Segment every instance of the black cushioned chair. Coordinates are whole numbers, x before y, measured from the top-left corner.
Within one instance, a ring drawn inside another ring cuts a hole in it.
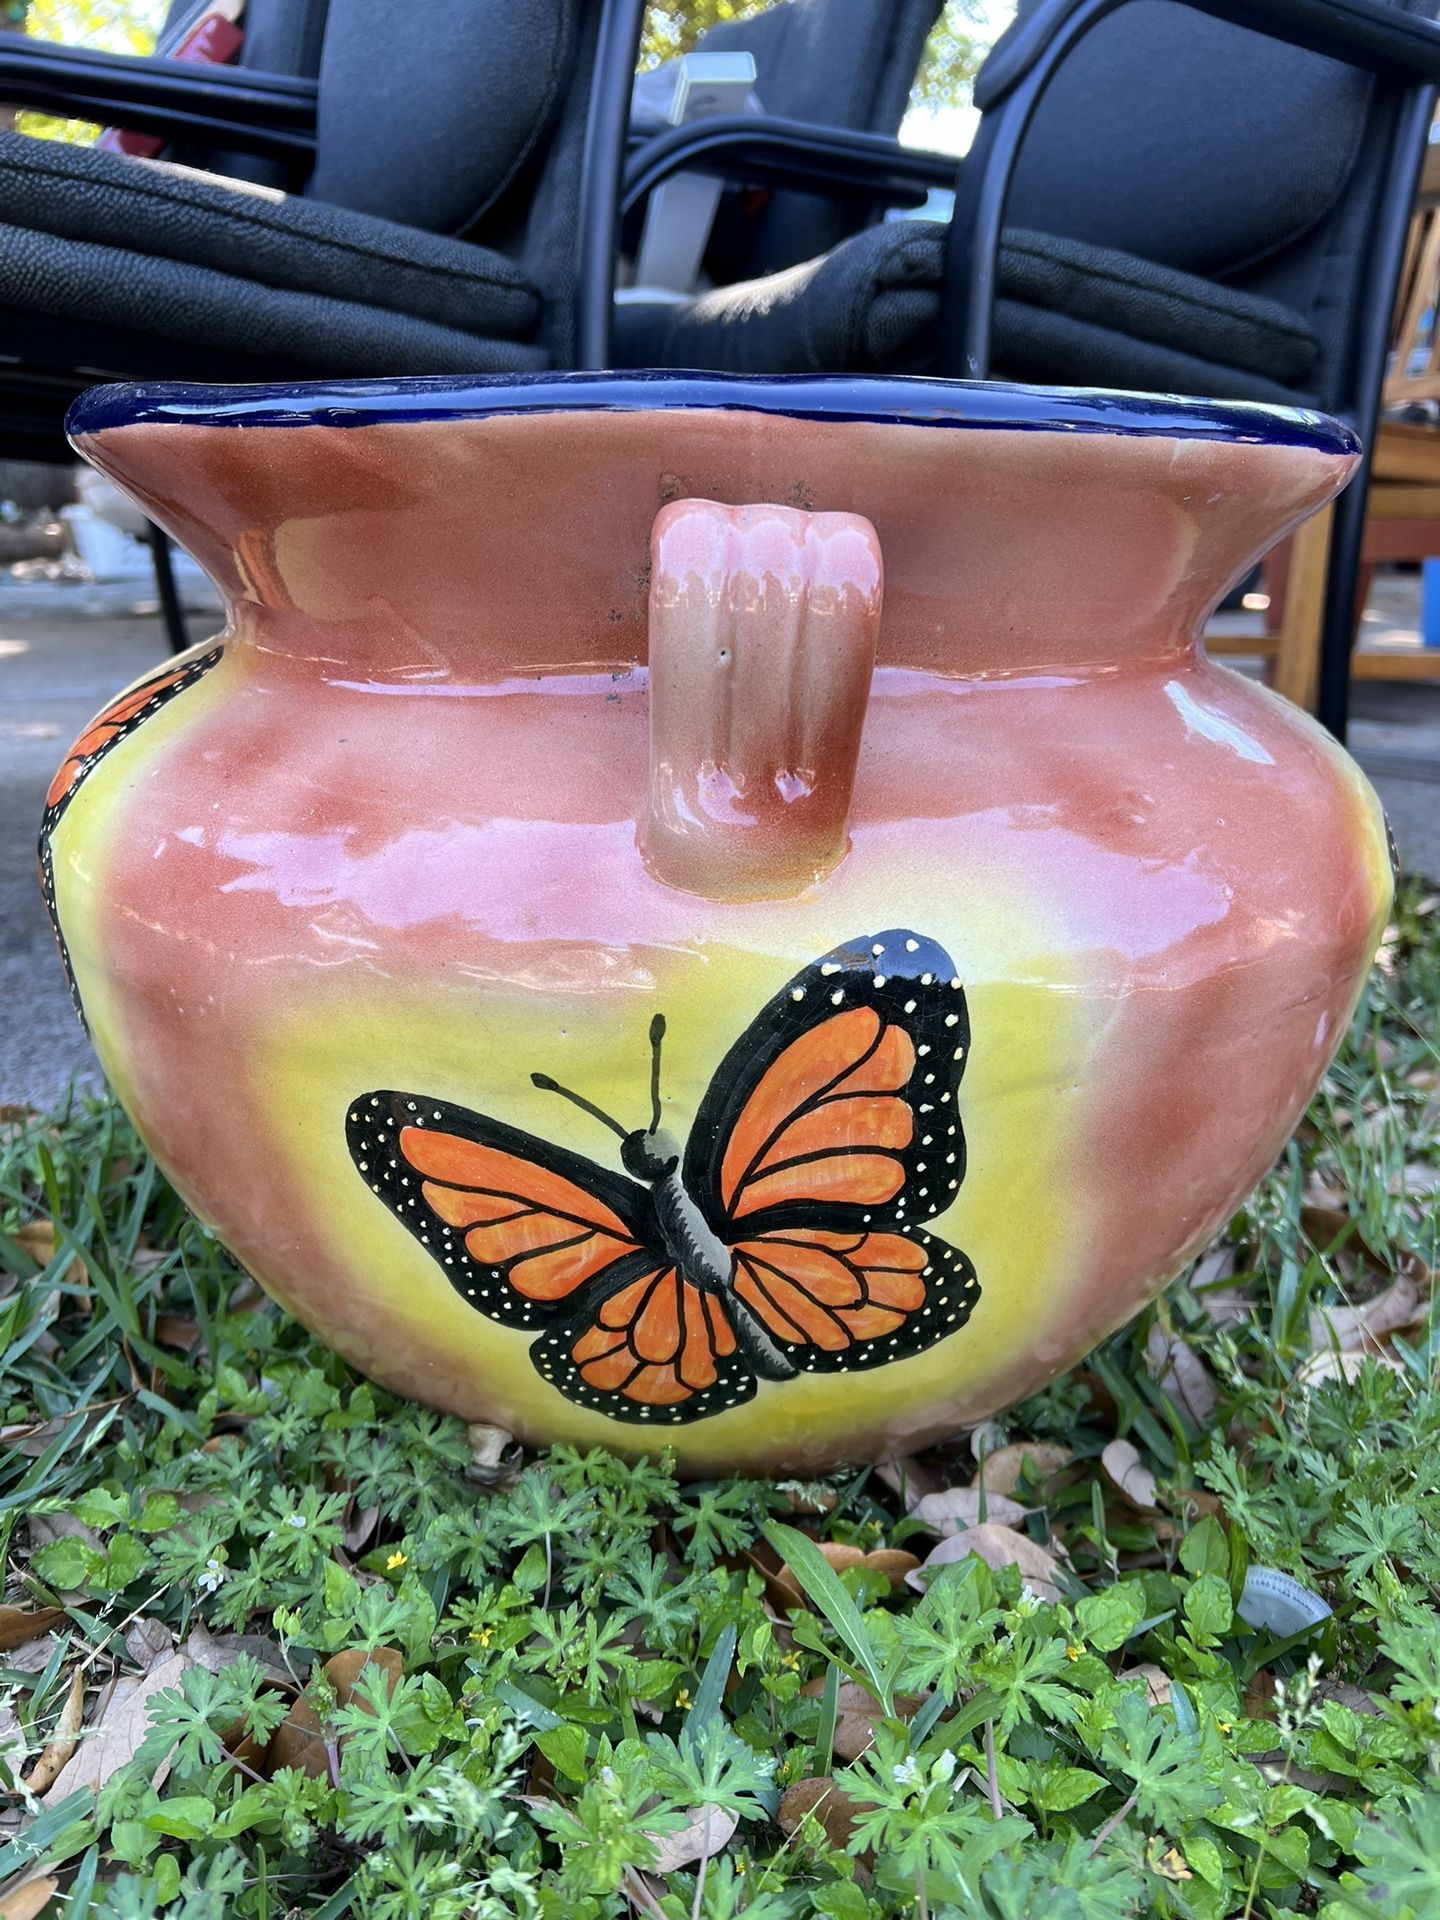
[[[616,358],[624,365],[682,365],[752,371],[931,371],[1319,404],[1372,432],[1405,226],[1440,71],[1434,0],[1031,0],[993,52],[976,86],[981,132],[960,172],[952,227],[902,220],[866,230],[819,259],[669,306],[625,306],[617,312]],[[628,201],[679,165],[706,166],[740,177],[771,177],[788,162],[821,180],[863,173],[863,156],[808,129],[744,127],[736,121],[631,157]],[[1327,605],[1321,715],[1342,733],[1363,485],[1348,495],[1338,511]],[[918,158],[914,179],[933,179],[933,157]],[[905,157],[894,153],[883,164],[898,176]]]
[[[756,63],[755,94],[766,115],[894,138],[899,131],[928,36],[942,11],[943,0],[780,0],[761,14],[710,27],[697,41],[696,52],[748,52]],[[754,196],[729,195],[720,210],[707,254],[707,269],[714,278],[727,282],[773,273],[828,251],[870,220],[873,205],[779,187],[754,204]],[[652,90],[664,94],[664,66],[637,86],[631,141],[665,130],[646,114],[646,100]]]
[[[587,99],[601,6],[581,0],[415,0],[399,11],[370,0],[329,0],[317,55],[291,42],[291,67],[313,60],[315,76],[99,55],[5,36],[0,48],[0,97],[163,133],[180,152],[244,153],[278,166],[297,190],[0,133],[0,352],[0,444],[13,457],[56,458],[65,401],[104,376],[246,380],[347,375],[512,372],[575,364],[576,229]],[[246,43],[246,59],[263,58],[275,35]]]

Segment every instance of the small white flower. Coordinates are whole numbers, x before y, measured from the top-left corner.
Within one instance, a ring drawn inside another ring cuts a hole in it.
[[[892,1777],[896,1785],[909,1786],[917,1784],[919,1779],[919,1769],[917,1761],[914,1756],[908,1756],[905,1760],[892,1767]]]
[[[297,1530],[303,1531],[308,1524],[305,1516],[299,1513],[293,1513],[286,1517],[286,1524]]]
[[[197,1591],[205,1595],[213,1595],[228,1576],[228,1569],[213,1555],[208,1560],[204,1569],[196,1580]]]

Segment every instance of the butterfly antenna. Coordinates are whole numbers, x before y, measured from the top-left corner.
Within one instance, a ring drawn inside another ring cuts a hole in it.
[[[551,1077],[540,1073],[531,1073],[532,1083],[541,1090],[558,1094],[599,1121],[623,1140],[628,1138],[626,1130],[611,1117],[585,1098],[562,1086]]]
[[[649,1131],[653,1134],[658,1131],[661,1118],[660,1080],[661,1048],[667,1024],[662,1014],[656,1014],[652,1019],[649,1035],[652,1054],[651,1073],[651,1087],[652,1119]]]

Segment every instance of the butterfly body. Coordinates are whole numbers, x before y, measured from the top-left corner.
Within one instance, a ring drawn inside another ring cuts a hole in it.
[[[484,1316],[535,1334],[530,1355],[540,1375],[573,1401],[623,1420],[672,1423],[704,1417],[752,1398],[758,1384],[903,1360],[961,1329],[980,1294],[974,1270],[963,1252],[921,1229],[955,1200],[966,1159],[957,1096],[970,1042],[965,995],[946,952],[903,928],[842,946],[793,977],[732,1044],[705,1093],[683,1150],[660,1128],[659,1017],[652,1024],[652,1126],[633,1132],[541,1073],[530,1076],[540,1089],[562,1095],[619,1135],[622,1173],[470,1109],[395,1091],[363,1094],[349,1108],[346,1139],[358,1173],[438,1263],[459,1295]]]

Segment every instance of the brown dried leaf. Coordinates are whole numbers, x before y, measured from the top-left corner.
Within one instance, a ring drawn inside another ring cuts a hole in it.
[[[867,1552],[851,1545],[827,1541],[816,1543],[820,1553],[837,1572],[847,1568],[859,1568],[882,1575],[887,1581],[892,1591],[898,1591],[920,1563],[915,1555],[900,1549],[881,1548]],[[773,1577],[776,1584],[786,1596],[786,1605],[810,1605],[801,1585],[787,1561]]]
[[[0,1605],[0,1652],[8,1652],[52,1631],[66,1620],[65,1610],[52,1607],[29,1609]]]
[[[187,1354],[198,1345],[201,1331],[198,1322],[191,1318],[168,1313],[160,1313],[156,1318],[154,1336],[157,1342]]]
[[[1397,1373],[1404,1372],[1403,1363],[1392,1353],[1371,1351],[1332,1351],[1317,1352],[1298,1369],[1292,1384],[1304,1389],[1335,1381],[1351,1381],[1358,1378],[1368,1360]]]
[[[710,1805],[697,1810],[683,1827],[668,1832],[649,1835],[656,1851],[652,1871],[663,1876],[690,1865],[702,1858],[712,1858],[725,1848],[738,1826],[738,1814]]]
[[[787,1836],[793,1835],[811,1814],[818,1820],[831,1846],[843,1850],[849,1842],[860,1813],[859,1805],[840,1789],[831,1776],[801,1780],[787,1788],[780,1800],[777,1816],[778,1824]]]
[[[1154,1474],[1145,1464],[1137,1448],[1130,1441],[1117,1439],[1106,1446],[1101,1455],[1101,1466],[1106,1475],[1125,1499],[1138,1510],[1153,1513],[1157,1504],[1157,1490]]]
[[[1060,1564],[1055,1556],[1023,1534],[990,1522],[977,1524],[940,1542],[918,1571],[910,1576],[907,1583],[922,1593],[929,1582],[922,1576],[936,1572],[943,1565],[965,1559],[972,1551],[994,1569],[1013,1564],[1020,1568],[1023,1583],[1039,1600],[1054,1603],[1062,1598],[1061,1588],[1054,1577]]]
[[[13,1885],[0,1896],[0,1920],[36,1920],[58,1891],[59,1881],[53,1875],[26,1880]]]
[[[911,1511],[914,1518],[940,1537],[946,1537],[983,1521],[1015,1529],[1022,1526],[1029,1509],[1005,1495],[985,1490],[982,1510],[982,1490],[977,1487],[952,1487],[929,1494],[917,1501]]]
[[[41,1270],[45,1269],[54,1259],[61,1242],[53,1220],[47,1217],[41,1217],[23,1225],[9,1236]],[[88,1274],[84,1262],[77,1257],[72,1259],[62,1278],[62,1284],[80,1285],[88,1282]]]
[[[100,1711],[63,1775],[52,1790],[52,1802],[88,1785],[98,1792],[115,1773],[133,1758],[148,1730],[150,1703],[155,1695],[168,1688],[178,1688],[190,1660],[178,1651],[155,1665],[143,1677],[125,1676],[117,1680],[102,1701]],[[169,1771],[168,1757],[152,1775],[152,1784],[159,1785]]]
[[[1030,1463],[1033,1476],[1044,1482],[1052,1477],[1071,1462],[1073,1455],[1070,1450],[1052,1443],[1018,1442],[1002,1447],[986,1457],[972,1484],[977,1488],[983,1484],[988,1493],[1012,1496],[1015,1492],[1026,1464]]]
[[[77,1538],[98,1553],[104,1553],[104,1544],[99,1534],[67,1512],[60,1511],[47,1515],[31,1515],[28,1520],[28,1529],[32,1548],[38,1548],[65,1537]]]
[[[1144,1679],[1150,1704],[1157,1707],[1169,1704],[1171,1696],[1171,1679],[1164,1669],[1153,1663],[1141,1663],[1121,1670],[1116,1678],[1121,1682],[1133,1679]]]
[[[344,1534],[343,1541],[346,1550],[352,1554],[360,1551],[373,1534],[380,1516],[380,1506],[371,1504],[362,1509],[353,1517]]]
[[[1318,1307],[1310,1314],[1309,1333],[1311,1346],[1320,1351],[1337,1347],[1343,1352],[1378,1350],[1385,1337],[1422,1319],[1424,1311],[1420,1292],[1413,1279],[1402,1273],[1378,1295],[1358,1306],[1334,1305]]]
[[[835,1756],[848,1762],[855,1760],[874,1743],[874,1725],[885,1716],[879,1704],[865,1688],[853,1682],[844,1681],[838,1687],[833,1749]],[[902,1694],[894,1697],[892,1717],[908,1721],[920,1710],[929,1696],[918,1694]],[[822,1698],[825,1682],[818,1678],[807,1683],[801,1690],[804,1697]]]
[[[152,1619],[140,1619],[133,1623],[125,1635],[124,1644],[132,1662],[144,1673],[160,1661],[170,1657],[174,1650],[174,1638],[169,1628],[161,1621]]]
[[[1147,1340],[1146,1357],[1147,1371],[1195,1426],[1203,1430],[1210,1426],[1218,1406],[1218,1394],[1207,1368],[1187,1342],[1174,1333],[1167,1333],[1157,1320],[1152,1326]]]
[[[259,1633],[226,1633],[214,1635],[202,1624],[196,1624],[184,1644],[184,1652],[196,1664],[215,1674],[243,1655],[248,1655],[264,1670],[268,1681],[287,1691],[297,1691],[296,1677],[287,1666],[279,1642],[267,1635]]]
[[[77,1665],[52,1735],[24,1779],[27,1790],[36,1797],[45,1794],[75,1753],[84,1713],[84,1669]]]
[[[302,1695],[294,1701],[285,1719],[270,1740],[263,1769],[268,1775],[288,1766],[318,1779],[330,1776],[322,1719],[309,1699]],[[383,1671],[391,1693],[403,1673],[403,1657],[392,1647],[369,1650],[352,1649],[337,1653],[320,1669],[339,1706],[348,1706],[355,1696],[357,1684],[367,1668]]]

